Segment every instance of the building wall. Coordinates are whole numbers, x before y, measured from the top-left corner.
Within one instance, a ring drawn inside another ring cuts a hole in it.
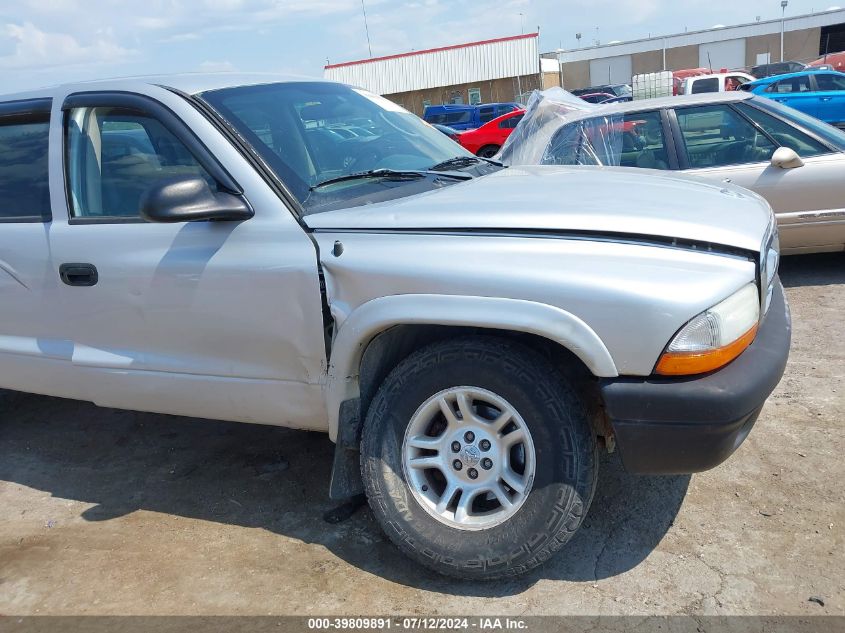
[[[504,79],[539,72],[538,32],[522,35],[399,54],[383,57],[327,65],[323,73],[327,79],[361,87],[379,94],[395,94],[477,82]]]
[[[568,90],[581,88],[589,86],[590,78],[590,65],[588,60],[564,64],[562,65],[564,88]]]
[[[706,51],[710,48],[714,50],[723,49],[734,49],[740,53],[744,45],[745,54],[736,54],[728,57],[736,59],[737,64],[729,64],[731,69],[744,66],[749,68],[757,64],[757,54],[770,53],[772,62],[780,61],[780,32],[732,40],[721,40],[712,45],[702,44],[666,48],[666,69],[675,70],[707,66]],[[818,58],[821,34],[821,28],[816,27],[802,30],[786,31],[784,39],[785,59],[809,62]],[[600,57],[593,60],[580,60],[561,64],[565,88],[570,90],[588,87],[595,82],[591,82],[590,67],[619,57]],[[655,49],[630,54],[632,74],[656,72],[663,70],[663,48]],[[718,71],[720,67],[718,55],[712,57],[714,70]]]
[[[431,105],[450,103],[454,97],[460,96],[463,103],[469,103],[469,89],[480,89],[481,103],[506,102],[518,101],[520,87],[523,94],[529,93],[534,90],[541,89],[539,73],[532,74],[516,77],[432,88],[383,95],[387,98],[421,117],[424,111],[424,101],[429,101]],[[553,86],[558,84],[558,73],[544,73],[544,82],[554,80]]]
[[[545,90],[554,87],[560,87],[560,80],[561,76],[559,72],[543,72],[543,84],[542,88]]]
[[[785,56],[786,60],[811,61],[819,58],[819,45],[821,34],[821,28],[816,28],[802,31],[785,32],[784,42]],[[770,53],[771,62],[780,61],[780,33],[747,38],[746,50],[746,65],[750,67],[757,64],[757,54]]]
[[[666,69],[673,70],[706,66],[708,49],[715,70],[726,65],[732,68],[756,66],[758,54],[770,53],[772,63],[780,60],[780,46],[781,28],[785,31],[785,58],[789,60],[810,61],[818,58],[825,47],[821,41],[823,33],[831,33],[830,51],[834,52],[845,47],[845,9],[832,8],[825,11],[788,17],[783,21],[776,19],[628,41],[555,52],[561,62],[565,88],[570,89],[589,87],[591,80],[585,65],[601,66],[624,57],[630,58],[632,75],[663,70],[663,49],[666,49]]]
[[[632,71],[634,75],[655,72],[659,70],[663,70],[663,55],[662,50],[657,50],[653,51],[649,51],[632,55]]]
[[[699,47],[696,45],[689,45],[676,48],[667,49],[667,70],[673,70],[691,68],[697,68],[699,60]]]

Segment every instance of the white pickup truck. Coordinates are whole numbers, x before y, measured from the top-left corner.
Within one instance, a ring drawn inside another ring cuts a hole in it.
[[[546,166],[511,168],[472,155],[414,116],[379,96],[338,84],[255,75],[189,76],[80,83],[0,99],[0,388],[86,400],[105,406],[324,431],[337,445],[330,492],[338,499],[363,492],[390,539],[414,559],[443,573],[480,580],[518,574],[540,564],[566,543],[583,522],[595,491],[598,447],[619,448],[627,470],[638,473],[689,473],[714,467],[741,445],[784,369],[790,341],[789,314],[777,276],[778,240],[771,209],[760,197],[735,187],[631,170]]]

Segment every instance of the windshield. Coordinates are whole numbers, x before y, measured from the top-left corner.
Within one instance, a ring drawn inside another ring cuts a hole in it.
[[[785,119],[794,121],[840,151],[845,151],[845,132],[822,121],[792,108],[782,105],[770,99],[764,98],[753,98],[754,105]]]
[[[214,109],[246,139],[309,213],[342,204],[353,206],[371,201],[374,189],[402,189],[399,196],[419,192],[421,183],[407,179],[350,179],[322,188],[316,186],[342,177],[377,170],[427,170],[440,163],[459,156],[473,156],[449,138],[406,110],[382,97],[343,85],[325,82],[291,82],[223,89],[202,93],[201,98]],[[441,179],[431,175],[428,187],[443,186]]]

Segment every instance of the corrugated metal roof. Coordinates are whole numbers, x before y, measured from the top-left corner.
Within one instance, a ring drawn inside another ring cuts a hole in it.
[[[390,94],[539,73],[538,33],[488,40],[338,64],[325,66],[325,78],[357,86],[379,94]]]

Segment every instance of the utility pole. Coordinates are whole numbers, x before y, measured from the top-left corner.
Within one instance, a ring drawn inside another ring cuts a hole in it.
[[[784,47],[785,25],[785,11],[788,5],[788,0],[781,0],[782,15],[781,34],[781,50],[780,61],[783,62],[784,60]]]
[[[363,17],[364,21],[366,35],[368,47],[369,57],[372,58],[372,52],[369,33],[368,26],[367,18],[364,0],[361,0]]]

